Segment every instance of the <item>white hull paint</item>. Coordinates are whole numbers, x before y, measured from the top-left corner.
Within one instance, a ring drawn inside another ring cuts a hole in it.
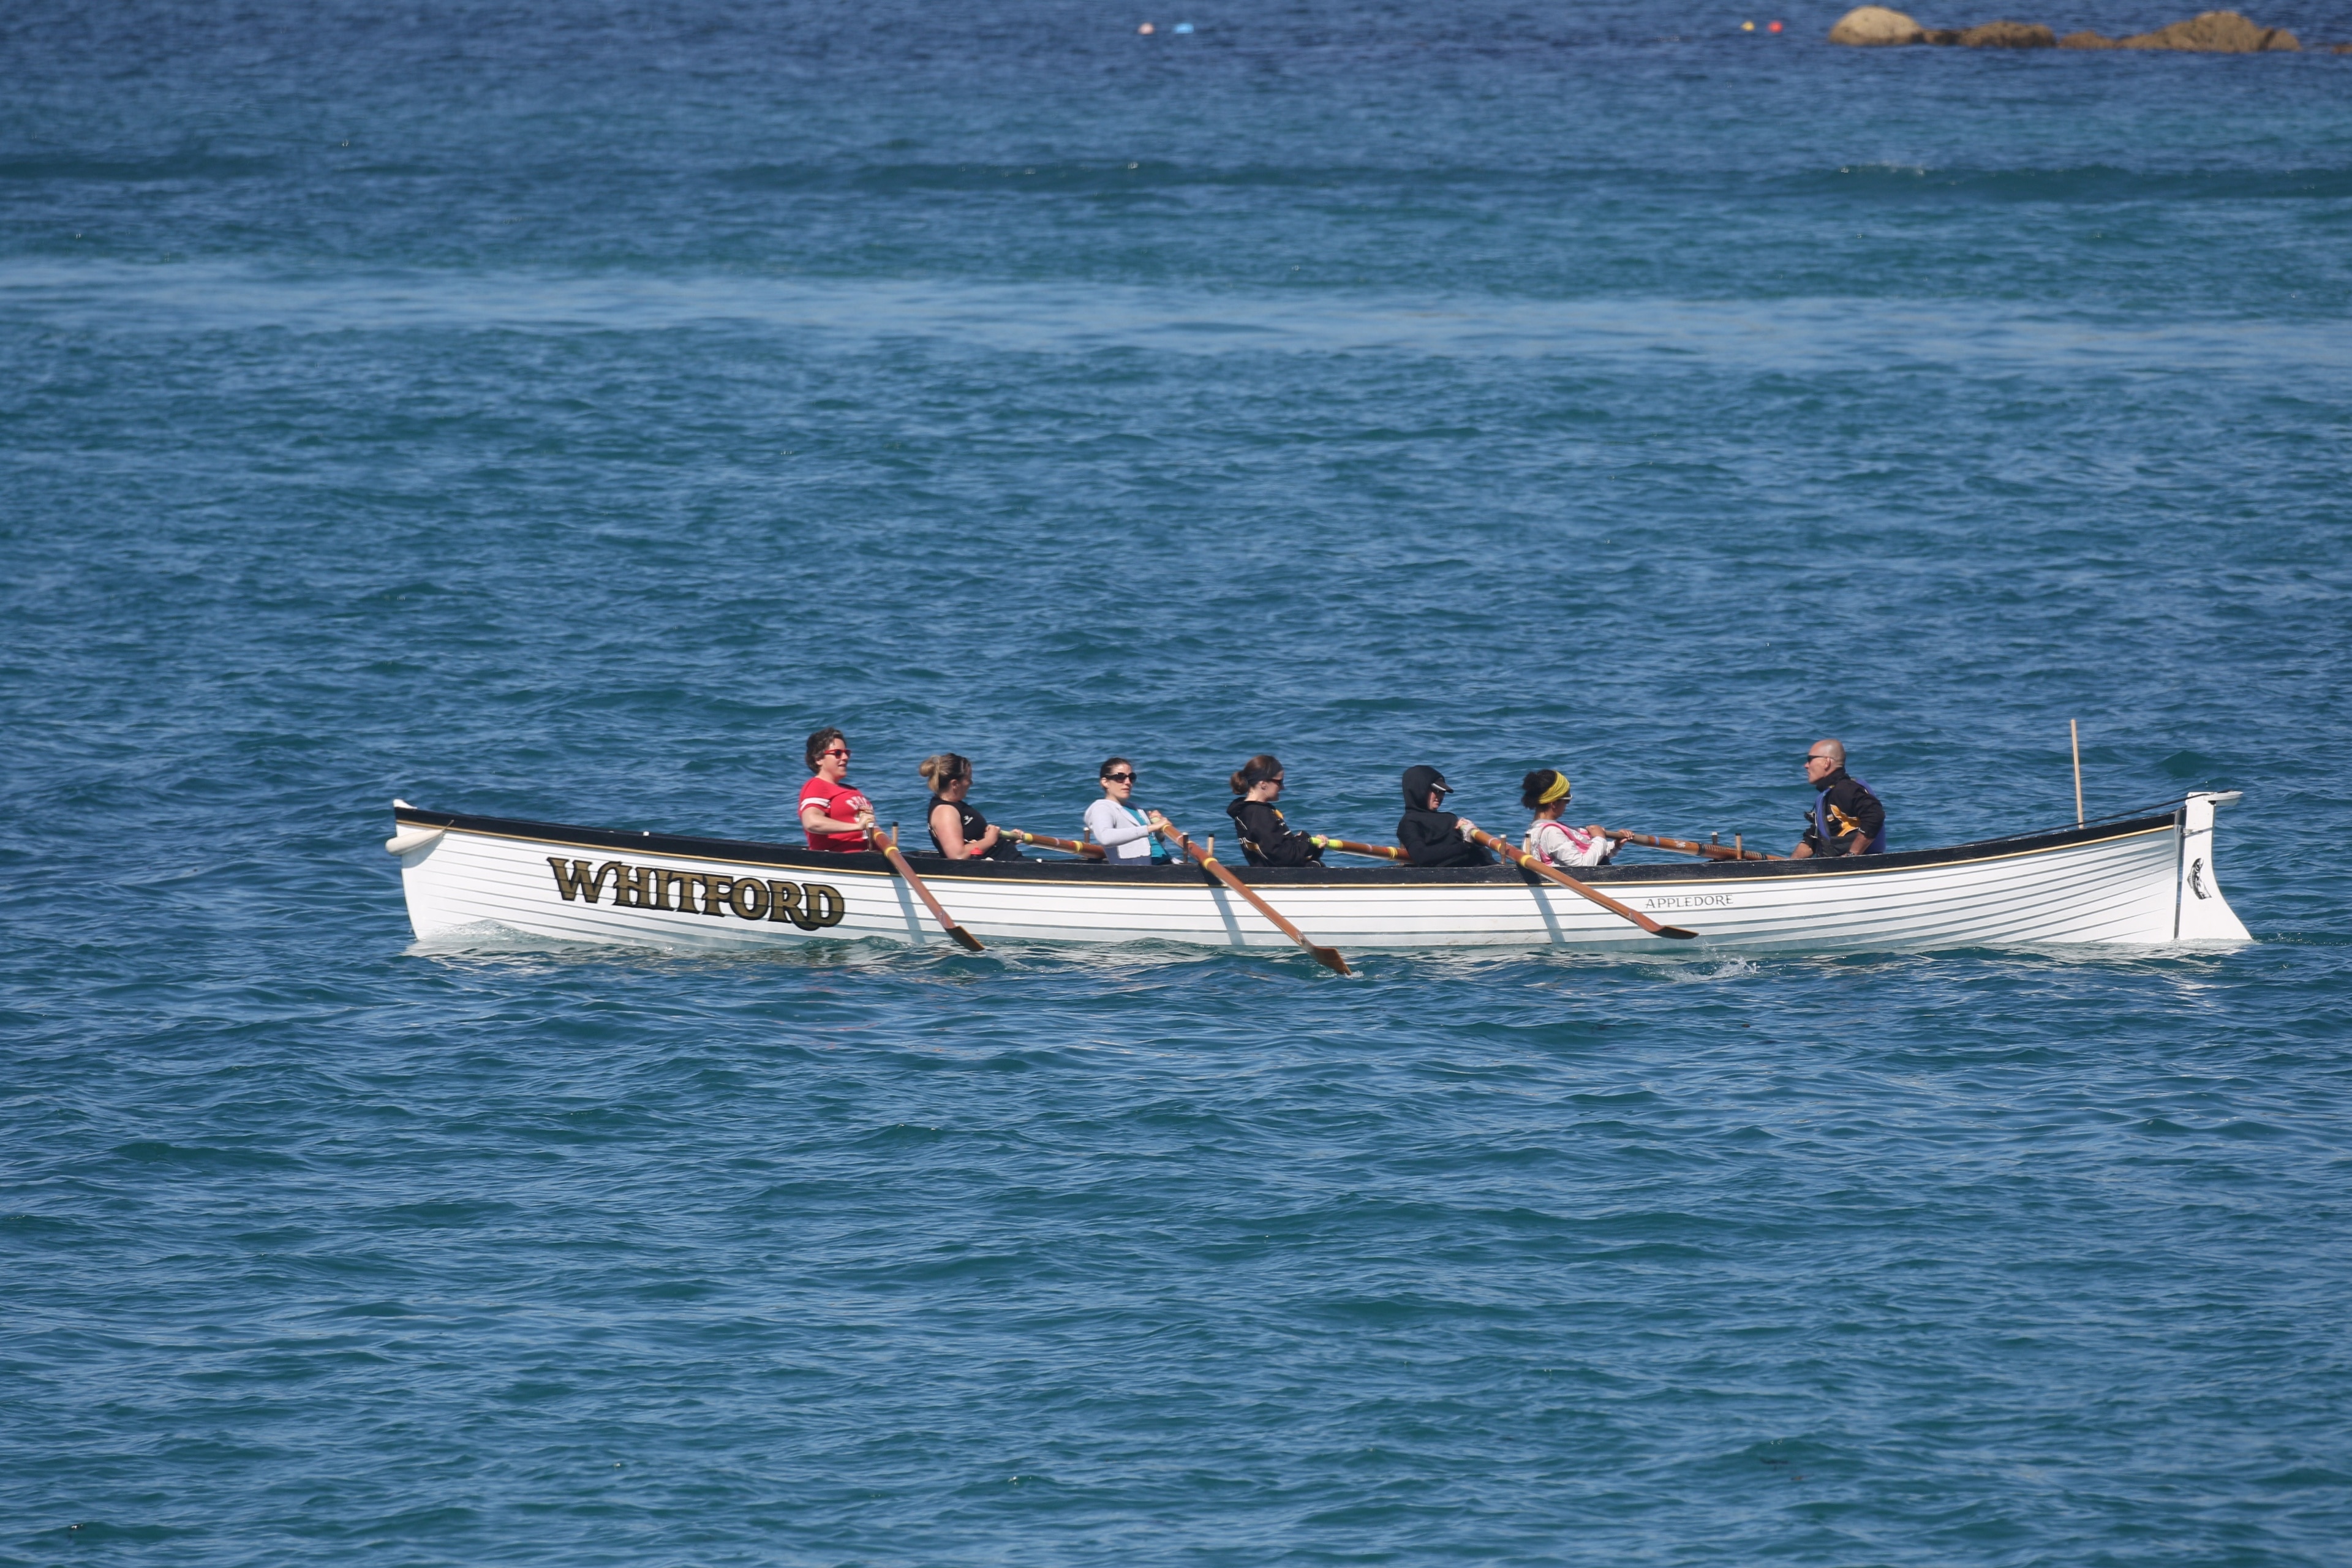
[[[2072,831],[1855,861],[1702,863],[1612,868],[1587,874],[1593,884],[1640,910],[1698,933],[1697,942],[1655,939],[1570,891],[1506,868],[1442,872],[1385,867],[1236,870],[1313,940],[1346,950],[1549,947],[1601,952],[1825,952],[2087,944],[2141,946],[2251,941],[2222,896],[2212,866],[2214,806],[2236,795],[2193,795],[2168,814]],[[784,846],[637,835],[424,812],[400,805],[394,838],[413,929],[421,942],[465,942],[490,928],[570,942],[736,952],[819,940],[875,939],[923,945],[947,940],[918,899],[878,855],[826,855]],[[985,942],[1175,942],[1289,951],[1292,943],[1245,903],[1189,867],[1136,871],[1062,860],[956,864],[917,856],[916,867],[953,917]],[[618,882],[659,889],[622,905]]]

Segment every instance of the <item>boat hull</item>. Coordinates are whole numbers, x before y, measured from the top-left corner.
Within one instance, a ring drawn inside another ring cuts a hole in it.
[[[1347,949],[1561,948],[1606,952],[1838,952],[2064,944],[2140,946],[2250,940],[2221,896],[2211,861],[2213,805],[2233,796],[2193,795],[2168,813],[2035,837],[1860,859],[1625,866],[1594,868],[1585,879],[1633,908],[1699,934],[1696,943],[1657,939],[1571,892],[1511,868],[1433,869],[1405,867],[1233,868],[1316,942]],[[399,857],[412,926],[421,942],[464,942],[495,928],[559,941],[730,951],[822,941],[876,939],[924,945],[947,940],[919,899],[879,854],[827,854],[786,846],[613,831],[422,811],[401,804],[389,849]],[[1073,861],[960,862],[911,855],[911,862],[955,919],[985,942],[1175,942],[1244,949],[1288,949],[1290,941],[1241,900],[1190,867],[1118,868]]]

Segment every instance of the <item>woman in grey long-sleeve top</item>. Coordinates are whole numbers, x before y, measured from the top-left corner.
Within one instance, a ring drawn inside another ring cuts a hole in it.
[[[1114,757],[1104,761],[1098,775],[1105,795],[1087,808],[1085,819],[1090,838],[1105,847],[1108,864],[1149,865],[1171,858],[1152,836],[1168,823],[1157,811],[1144,813],[1129,804],[1136,782],[1135,767],[1127,758]]]

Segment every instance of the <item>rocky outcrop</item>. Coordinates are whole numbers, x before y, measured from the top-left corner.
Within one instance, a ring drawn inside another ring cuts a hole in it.
[[[2053,30],[2046,25],[2000,20],[1962,30],[1956,40],[1959,46],[1972,47],[2024,48],[2055,47],[2056,38]]]
[[[1922,29],[1908,15],[1877,6],[1865,6],[1850,12],[1834,26],[1828,38],[1832,43],[1878,46],[1920,44],[1979,47],[2049,47],[2057,43],[2053,30],[2044,25],[2001,20],[1967,28]]]
[[[2213,11],[2149,32],[2113,39],[2090,32],[2075,33],[2060,41],[2060,47],[2071,48],[2109,48],[2223,53],[2300,51],[2297,37],[2284,28],[2265,28],[2233,11]]]
[[[1910,45],[1923,41],[1923,31],[1916,22],[1905,13],[1876,5],[1864,5],[1847,12],[1831,29],[1827,41],[1835,44],[1862,47]]]
[[[1846,13],[1830,31],[1829,42],[1857,46],[1938,45],[1986,48],[2145,49],[2224,53],[2296,51],[2302,47],[2294,34],[2284,29],[2263,27],[2233,11],[2214,11],[2147,33],[2115,39],[2091,31],[2077,31],[2060,38],[2046,25],[1999,20],[1967,28],[1923,28],[1906,13],[1867,5]],[[2339,46],[2334,52],[2352,52],[2352,46]]]
[[[2046,26],[2002,20],[1967,28],[1925,29],[1917,41],[1935,46],[1982,47],[2027,48],[2056,47],[2055,33]]]

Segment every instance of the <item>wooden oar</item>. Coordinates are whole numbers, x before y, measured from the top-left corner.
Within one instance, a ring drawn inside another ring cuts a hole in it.
[[[955,921],[908,864],[896,844],[875,825],[867,823],[864,829],[869,843],[887,858],[894,870],[910,885],[925,903],[942,930],[955,942],[971,952],[982,952],[982,943]]]
[[[1604,832],[1609,838],[1718,860],[1775,860],[1785,858],[1733,847],[1699,843],[1696,841],[1607,828]]]
[[[1171,824],[1161,831],[1174,841],[1210,875],[1250,903],[1258,912],[1326,967],[1344,975],[1351,973],[1343,956],[1332,948],[1313,944],[1300,931],[1202,848]]]
[[[1381,846],[1319,836],[1310,835],[1311,842],[1320,847],[1370,858],[1383,858],[1393,861],[1404,861],[1407,858],[1403,849],[1395,847]]]
[[[1105,858],[1106,851],[1103,846],[1031,833],[998,825],[1000,833],[1024,845],[1046,847],[1095,859]]]
[[[1473,828],[1469,837],[1527,869],[1562,885],[1654,935],[1681,940],[1695,940],[1697,933],[1680,928],[1662,925],[1644,914],[1612,899],[1487,832]]]

